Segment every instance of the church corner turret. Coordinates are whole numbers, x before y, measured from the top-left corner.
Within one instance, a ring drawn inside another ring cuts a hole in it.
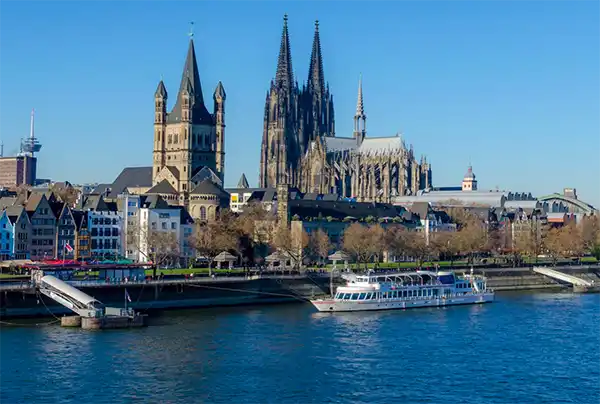
[[[226,94],[221,81],[220,80],[213,94],[214,106],[215,135],[216,139],[216,166],[217,174],[220,178],[224,182],[225,156],[225,145],[224,141],[225,133],[225,108]]]

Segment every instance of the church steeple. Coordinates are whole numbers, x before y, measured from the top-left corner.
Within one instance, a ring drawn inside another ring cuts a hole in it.
[[[357,101],[356,113],[354,117],[354,136],[361,144],[366,134],[366,115],[364,111],[364,107],[362,85],[362,73],[359,78],[358,92]]]
[[[194,43],[193,39],[190,39],[186,60],[184,66],[179,92],[181,93],[187,89],[187,81],[188,79],[195,97],[195,102],[204,103],[203,96],[195,52]]]
[[[285,14],[279,54],[276,74],[275,79],[275,85],[285,90],[290,94],[294,83],[292,65],[290,44],[288,30],[288,23],[287,25],[288,18],[287,14]]]
[[[318,96],[323,96],[325,91],[325,84],[320,40],[319,29],[319,21],[315,20],[315,30],[311,55],[308,80],[308,88],[311,89],[314,94],[318,94]]]

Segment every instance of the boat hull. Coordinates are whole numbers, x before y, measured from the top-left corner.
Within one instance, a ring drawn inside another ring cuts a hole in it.
[[[418,308],[427,307],[441,307],[457,305],[478,304],[488,303],[494,301],[494,292],[487,292],[479,294],[458,296],[454,296],[445,299],[441,298],[429,299],[419,298],[415,299],[395,300],[350,301],[346,300],[323,299],[311,300],[311,302],[318,311],[323,312],[342,312],[363,311],[392,310]]]

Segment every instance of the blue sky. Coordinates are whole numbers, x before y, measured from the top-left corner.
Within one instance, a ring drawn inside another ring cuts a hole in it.
[[[434,186],[458,185],[470,161],[482,188],[532,192],[537,196],[576,186],[581,199],[600,206],[600,98],[599,5],[598,1],[428,2],[165,2],[4,2],[0,9],[0,138],[5,142],[5,155],[17,151],[19,138],[28,134],[30,108],[36,108],[36,133],[42,142],[38,176],[75,182],[112,182],[124,166],[151,165],[153,133],[153,94],[162,75],[174,102],[188,44],[189,21],[195,21],[195,42],[205,99],[210,99],[219,79],[226,88],[226,185],[233,186],[244,171],[253,187],[257,182],[265,94],[274,75],[284,13],[288,12],[294,70],[300,83],[306,80],[315,20],[319,18],[325,73],[335,100],[337,136],[351,136],[358,77],[362,71],[368,136],[389,136],[400,132],[419,154],[426,154],[433,165]]]

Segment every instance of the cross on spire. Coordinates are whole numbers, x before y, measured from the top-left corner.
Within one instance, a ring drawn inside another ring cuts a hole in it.
[[[192,40],[194,36],[193,27],[194,29],[194,21],[192,21],[188,24],[190,24],[190,29],[188,35]]]

